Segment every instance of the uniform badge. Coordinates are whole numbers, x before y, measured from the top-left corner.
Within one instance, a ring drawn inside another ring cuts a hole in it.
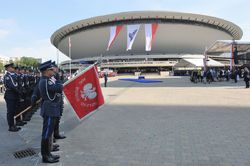
[[[11,79],[7,76],[6,79],[7,80]]]
[[[53,85],[53,82],[49,80],[48,83],[49,85]]]

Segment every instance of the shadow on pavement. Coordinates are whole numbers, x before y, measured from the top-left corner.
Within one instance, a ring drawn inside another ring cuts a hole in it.
[[[233,80],[228,81],[214,82],[209,83],[211,84],[205,83],[207,84],[201,83],[194,83],[189,80],[189,77],[185,76],[187,77],[175,77],[163,78],[155,77],[156,78],[151,77],[146,79],[158,80],[163,82],[149,83],[141,83],[128,81],[118,80],[112,81],[108,81],[107,86],[108,87],[116,88],[125,87],[168,87],[236,87],[245,86],[244,82],[241,80],[237,82],[239,83],[234,83]],[[133,76],[129,77],[129,76],[125,78],[136,78]],[[101,86],[104,87],[104,85],[102,82]]]

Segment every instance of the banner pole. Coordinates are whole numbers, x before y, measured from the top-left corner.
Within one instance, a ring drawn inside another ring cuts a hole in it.
[[[231,44],[230,53],[231,54],[230,57],[231,55],[230,62],[230,71],[234,70],[233,69],[233,44]]]
[[[59,49],[57,49],[57,64],[59,67]]]
[[[230,70],[232,71],[233,70],[235,65],[234,64],[234,46],[235,42],[233,39],[232,42],[230,50],[231,55],[230,62]]]
[[[204,60],[203,58],[204,66],[204,72],[208,71],[207,70],[207,63],[208,59],[207,50],[208,50],[206,46],[204,53]]]
[[[71,60],[72,62],[71,55],[71,40],[69,36],[69,54],[70,62],[69,67],[70,77],[71,79]]]

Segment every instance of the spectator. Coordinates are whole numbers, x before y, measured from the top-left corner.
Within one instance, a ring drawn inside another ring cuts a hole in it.
[[[108,74],[108,72],[105,72],[104,75],[104,86],[107,87]]]
[[[249,88],[249,77],[250,79],[249,75],[249,71],[247,67],[245,67],[244,70],[244,74],[243,75],[246,86],[246,88]]]

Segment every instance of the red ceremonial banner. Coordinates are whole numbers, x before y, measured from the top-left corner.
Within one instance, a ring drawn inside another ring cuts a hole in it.
[[[63,91],[67,99],[74,110],[79,119],[83,118],[90,113],[94,111],[99,107],[104,104],[104,100],[101,89],[98,76],[96,64],[87,69],[82,73],[78,75],[68,82],[66,82],[64,86]]]

